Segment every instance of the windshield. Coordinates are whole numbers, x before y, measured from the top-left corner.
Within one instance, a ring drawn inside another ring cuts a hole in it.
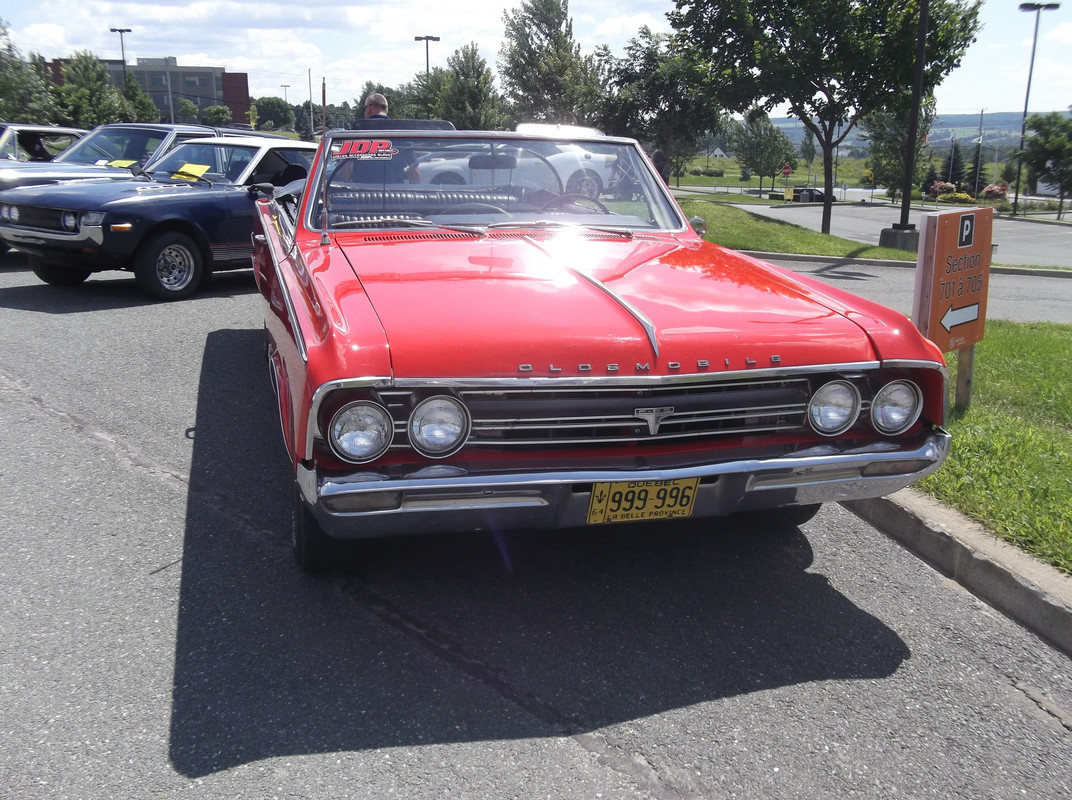
[[[683,228],[683,223],[659,177],[649,167],[636,143],[620,140],[579,141],[517,137],[413,135],[399,136],[366,132],[333,133],[313,184],[306,223],[312,228],[345,229],[428,226],[513,227],[580,225],[624,230]]]
[[[253,160],[259,148],[249,146],[195,142],[190,142],[179,146],[151,164],[149,172],[155,180],[186,180],[193,181],[204,179],[212,182],[235,183]]]
[[[105,164],[118,167],[128,167],[134,164],[144,164],[164,139],[166,134],[153,129],[125,128],[120,129],[98,128],[76,142],[57,156],[55,162],[87,164]]]

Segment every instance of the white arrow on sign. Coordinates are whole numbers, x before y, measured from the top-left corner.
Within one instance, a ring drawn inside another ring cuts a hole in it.
[[[964,324],[976,321],[979,317],[979,303],[968,305],[968,306],[957,308],[950,307],[940,321],[942,325],[949,333],[955,327]]]

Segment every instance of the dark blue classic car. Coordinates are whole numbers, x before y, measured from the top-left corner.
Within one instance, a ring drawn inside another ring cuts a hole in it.
[[[175,300],[193,295],[206,275],[214,271],[249,267],[256,196],[305,177],[317,145],[288,139],[249,136],[202,138],[182,144],[152,162],[131,181],[83,180],[0,191],[0,239],[28,254],[33,271],[45,283],[68,286],[85,281],[92,272],[120,269],[133,272],[141,288],[159,300]]]

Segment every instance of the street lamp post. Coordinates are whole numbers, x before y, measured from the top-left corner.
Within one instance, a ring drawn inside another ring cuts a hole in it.
[[[110,28],[110,31],[119,34],[121,43],[121,49],[123,73],[123,90],[125,93],[127,76],[127,68],[125,55],[124,36],[125,33],[131,32],[131,29],[127,28]]]
[[[287,89],[289,88],[289,84],[284,84],[280,85],[284,90],[284,100],[286,104],[287,102]]]
[[[414,41],[424,41],[426,46],[426,76],[430,74],[429,47],[429,42],[436,41],[436,42],[440,41],[440,37],[427,35],[428,36],[415,36]]]
[[[1035,54],[1039,27],[1039,22],[1042,10],[1055,10],[1060,7],[1060,3],[1022,3],[1018,6],[1021,11],[1034,12],[1036,16],[1026,92],[1019,148],[1017,155],[1017,170],[1016,185],[1012,212],[1013,216],[1017,215],[1022,166],[1022,154],[1026,129],[1026,122]]]

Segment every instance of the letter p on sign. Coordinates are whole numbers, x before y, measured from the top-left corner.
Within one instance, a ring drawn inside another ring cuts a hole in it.
[[[958,243],[958,248],[964,248],[972,246],[974,238],[975,224],[975,214],[964,214],[961,219],[959,228]]]

